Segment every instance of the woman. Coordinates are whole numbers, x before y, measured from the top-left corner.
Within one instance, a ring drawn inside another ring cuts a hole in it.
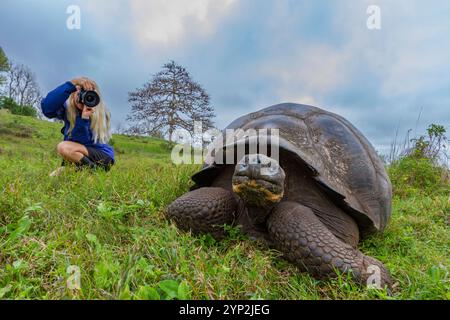
[[[63,171],[65,162],[70,162],[75,164],[80,167],[83,166],[91,168],[101,167],[107,171],[114,163],[114,150],[108,143],[111,136],[110,129],[110,115],[100,97],[100,103],[94,108],[90,108],[79,102],[78,96],[81,89],[88,90],[94,90],[100,95],[99,88],[95,82],[85,77],[72,80],[61,85],[52,91],[42,100],[41,105],[43,113],[47,118],[56,118],[64,121],[64,126],[61,131],[64,135],[64,141],[57,145],[57,152],[63,159],[63,165],[51,173],[50,176],[54,176],[58,175]]]

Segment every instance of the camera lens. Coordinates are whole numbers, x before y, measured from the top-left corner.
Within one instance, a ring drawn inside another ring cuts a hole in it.
[[[100,98],[98,94],[94,91],[85,91],[83,95],[82,101],[84,105],[85,105],[88,107],[93,107],[97,106],[100,102]]]

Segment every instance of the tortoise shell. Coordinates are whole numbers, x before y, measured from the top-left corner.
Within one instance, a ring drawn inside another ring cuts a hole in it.
[[[252,132],[247,129],[279,129],[279,135],[278,144],[280,149],[293,154],[298,161],[299,165],[306,165],[322,190],[328,195],[341,207],[356,220],[363,236],[375,231],[382,231],[388,222],[391,212],[391,199],[392,191],[391,184],[382,161],[371,144],[349,121],[338,115],[312,106],[284,102],[241,117],[232,122],[224,131],[228,129],[241,129],[245,132]],[[220,138],[209,146],[204,168],[192,177],[197,187],[209,185],[224,166],[217,159],[217,148],[226,149],[249,140],[248,134],[238,138],[230,144]]]

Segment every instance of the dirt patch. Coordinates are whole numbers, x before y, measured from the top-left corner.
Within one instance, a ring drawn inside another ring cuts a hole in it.
[[[0,128],[0,135],[4,135],[15,136],[21,138],[32,138],[34,133],[35,133],[35,129],[21,124],[15,123],[9,123],[4,126]]]

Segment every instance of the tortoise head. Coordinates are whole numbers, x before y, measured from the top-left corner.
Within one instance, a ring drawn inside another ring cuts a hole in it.
[[[277,161],[262,154],[250,154],[244,156],[236,165],[232,180],[233,192],[235,193],[249,205],[264,208],[271,208],[282,199],[284,192],[285,173]]]

